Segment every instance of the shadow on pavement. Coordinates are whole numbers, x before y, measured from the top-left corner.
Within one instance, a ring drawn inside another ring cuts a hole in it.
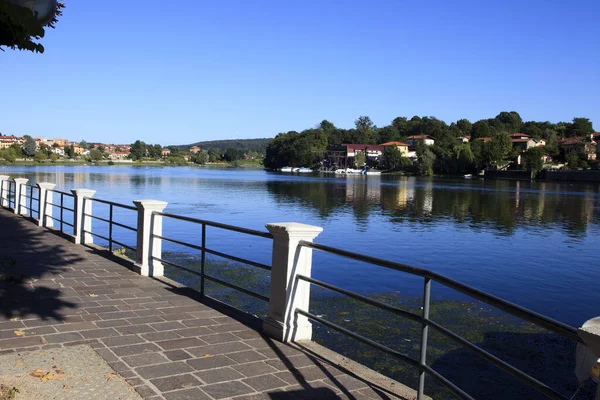
[[[53,277],[71,269],[69,264],[81,261],[82,257],[67,249],[65,239],[60,237],[49,231],[40,229],[33,223],[22,218],[17,218],[7,210],[0,210],[0,311],[1,319],[21,318],[62,319],[61,310],[74,308],[76,304],[60,299],[61,294],[60,285],[52,281]]]

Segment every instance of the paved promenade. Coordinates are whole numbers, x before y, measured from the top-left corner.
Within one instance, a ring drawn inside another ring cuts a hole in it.
[[[192,291],[138,275],[121,265],[102,257],[93,249],[73,244],[61,237],[5,210],[0,210],[0,356],[35,351],[39,352],[84,344],[91,347],[144,398],[151,399],[297,399],[377,399],[414,398],[410,394],[400,398],[392,394],[393,389],[398,394],[398,386],[383,380],[369,379],[364,380],[324,360],[311,351],[294,348],[264,337],[256,330],[198,300]]]

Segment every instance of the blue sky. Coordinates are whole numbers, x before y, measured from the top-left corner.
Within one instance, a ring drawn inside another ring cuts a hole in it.
[[[398,116],[429,115],[451,122],[464,117],[472,121],[495,116],[501,111],[518,111],[525,120],[570,120],[574,117],[589,117],[600,131],[600,0],[463,1],[345,0],[262,1],[208,1],[184,0],[176,2],[128,0],[85,1],[67,0],[67,9],[56,30],[49,32],[43,42],[47,52],[41,56],[17,51],[0,52],[0,133],[127,143],[139,139],[165,145],[217,139],[271,137],[282,131],[306,129],[326,118],[341,128],[350,128],[359,115],[368,115],[380,127]]]

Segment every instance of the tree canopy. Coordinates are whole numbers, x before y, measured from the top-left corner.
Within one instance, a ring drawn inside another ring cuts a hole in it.
[[[45,28],[54,28],[65,6],[63,2],[58,2],[53,16],[47,21],[39,22],[35,15],[30,9],[14,4],[8,0],[0,0],[0,50],[4,47],[41,53],[45,50],[43,45],[39,42],[45,35]]]

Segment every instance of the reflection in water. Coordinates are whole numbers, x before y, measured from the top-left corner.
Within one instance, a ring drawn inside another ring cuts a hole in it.
[[[167,212],[263,230],[268,222],[293,221],[322,226],[324,230],[317,240],[321,243],[407,264],[430,269],[570,324],[577,325],[597,315],[596,305],[600,300],[600,289],[591,277],[595,272],[599,234],[599,185],[489,180],[466,180],[388,176],[304,176],[237,170],[219,170],[204,168],[174,168],[114,167],[24,167],[4,168],[1,172],[38,181],[56,182],[59,190],[86,187],[97,191],[95,197],[130,204],[135,198],[156,199],[168,201]],[[406,296],[421,296],[423,283],[396,272],[317,252],[314,256],[313,272],[316,277],[351,290],[379,293],[401,293]],[[209,235],[210,246],[240,257],[251,255],[256,262],[270,263],[270,243],[256,243],[245,238],[216,230]],[[165,223],[166,237],[199,240],[197,229],[170,221]],[[135,212],[118,212],[119,222],[135,226]],[[439,288],[434,295],[446,298],[457,298],[456,292]],[[133,244],[136,236],[128,232],[117,232],[124,243]],[[106,212],[100,205],[96,204],[93,212]],[[94,230],[106,229],[99,223],[94,222]]]
[[[346,181],[333,184],[328,180],[295,182],[289,181],[266,181],[268,192],[280,203],[299,203],[318,212],[321,217],[326,218],[343,209],[351,209],[357,222],[365,221],[372,213],[381,213],[394,223],[408,222],[425,224],[435,221],[447,220],[460,225],[464,224],[473,229],[490,227],[504,234],[512,234],[517,227],[544,228],[558,228],[577,238],[585,234],[590,223],[598,224],[598,187],[594,185],[580,185],[577,192],[564,192],[565,185],[544,182],[476,181],[469,185],[451,185],[446,182],[403,177],[396,181],[350,178]]]

